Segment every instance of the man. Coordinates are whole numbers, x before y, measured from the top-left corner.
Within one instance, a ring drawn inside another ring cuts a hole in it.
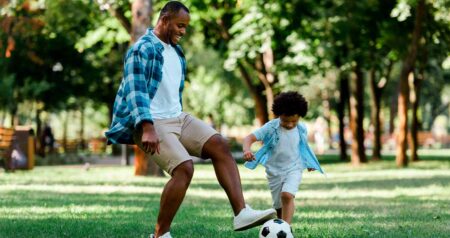
[[[110,129],[106,134],[109,143],[137,144],[144,151],[151,154],[151,158],[164,170],[171,175],[171,179],[166,184],[161,195],[160,207],[155,232],[151,237],[170,237],[170,227],[173,219],[182,202],[193,175],[194,168],[191,155],[203,158],[211,158],[216,175],[220,184],[226,192],[234,213],[234,230],[244,230],[260,224],[276,215],[276,211],[272,209],[261,211],[251,209],[244,201],[238,168],[231,154],[226,141],[212,128],[200,120],[182,111],[182,99],[181,94],[183,90],[186,71],[186,63],[181,47],[177,44],[185,33],[190,21],[189,9],[181,3],[176,1],[171,1],[166,4],[161,11],[155,28],[147,30],[146,34],[137,41],[127,53],[125,60],[124,76],[115,99],[113,121]]]

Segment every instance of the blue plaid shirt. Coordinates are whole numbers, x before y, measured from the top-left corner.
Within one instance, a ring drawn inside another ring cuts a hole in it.
[[[146,33],[128,50],[124,62],[124,69],[123,78],[117,93],[114,104],[112,124],[109,129],[105,134],[109,144],[135,144],[133,138],[133,131],[144,121],[153,122],[152,116],[150,110],[150,106],[162,79],[162,69],[164,62],[162,54],[164,47],[153,33],[153,29],[148,29]],[[186,72],[186,61],[184,55],[180,46],[176,44],[175,48],[180,58],[182,69],[182,76],[179,89],[180,99],[180,104],[182,104],[182,94]]]

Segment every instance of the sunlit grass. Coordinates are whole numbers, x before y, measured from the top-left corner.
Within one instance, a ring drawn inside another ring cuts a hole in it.
[[[324,176],[316,172],[304,174],[303,182],[296,198],[296,210],[292,226],[296,237],[447,237],[450,232],[450,161],[443,159],[413,163],[407,169],[396,169],[393,161],[372,162],[356,168],[344,163],[323,165],[328,174]],[[159,197],[163,187],[168,178],[140,177],[133,176],[133,167],[91,167],[88,171],[81,166],[38,167],[31,171],[18,171],[14,173],[0,172],[0,237],[146,237],[152,231],[159,205]],[[215,178],[211,164],[197,164],[193,181],[182,206],[173,224],[172,233],[173,237],[258,237],[258,228],[242,232],[232,232],[232,212],[226,196]],[[248,203],[257,208],[267,208],[272,206],[263,168],[250,171],[239,165],[245,197]]]

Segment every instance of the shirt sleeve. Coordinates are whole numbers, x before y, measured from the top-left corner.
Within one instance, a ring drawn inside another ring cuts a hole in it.
[[[256,138],[259,141],[263,141],[264,137],[269,133],[272,127],[271,124],[272,124],[271,121],[269,121],[260,128],[256,130],[252,133]]]
[[[125,60],[124,73],[124,93],[129,111],[131,112],[132,119],[134,120],[134,124],[135,128],[141,123],[145,121],[153,122],[152,117],[150,111],[150,99],[147,84],[146,78],[148,78],[148,73],[146,69],[148,61],[148,56],[140,50],[133,48],[131,48],[127,55]]]

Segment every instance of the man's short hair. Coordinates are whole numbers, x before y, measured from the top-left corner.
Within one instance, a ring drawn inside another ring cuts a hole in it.
[[[183,10],[187,12],[188,13],[190,13],[188,8],[182,3],[177,1],[169,1],[169,2],[165,4],[165,6],[161,9],[159,19],[160,19],[164,16],[171,16],[178,13],[181,10]]]
[[[297,114],[298,116],[303,117],[306,115],[308,108],[308,104],[305,98],[300,94],[296,92],[291,91],[281,93],[275,97],[274,102],[272,106],[272,110],[275,115],[279,116],[283,115],[290,116]]]

